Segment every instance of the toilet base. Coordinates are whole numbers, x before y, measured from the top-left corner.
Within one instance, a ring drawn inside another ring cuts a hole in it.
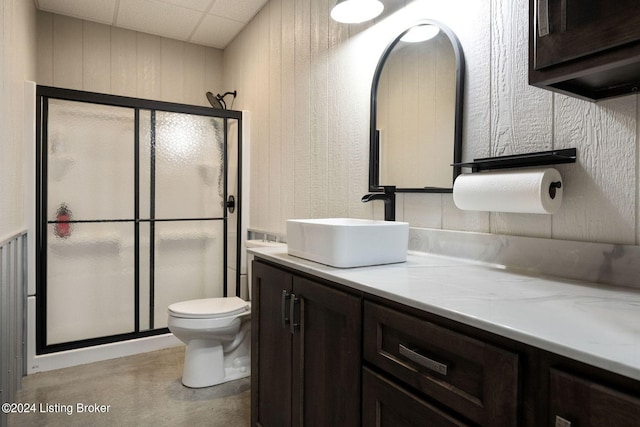
[[[202,388],[209,387],[244,378],[249,377],[251,374],[250,369],[234,368],[225,368],[225,376],[221,379],[216,378],[210,381],[205,381],[206,378],[200,376],[196,378],[188,377],[186,379],[183,374],[182,383],[183,385],[189,388]]]
[[[206,340],[193,340],[186,346],[182,382],[183,385],[190,388],[199,388],[208,387],[243,378],[250,376],[250,358],[249,354],[239,355],[240,351],[236,350],[225,357],[222,345],[212,346],[210,341]]]

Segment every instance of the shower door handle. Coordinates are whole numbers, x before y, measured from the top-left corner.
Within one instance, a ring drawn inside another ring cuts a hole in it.
[[[235,198],[233,195],[230,195],[227,200],[225,206],[226,204],[226,207],[229,211],[229,213],[234,213],[236,205]]]

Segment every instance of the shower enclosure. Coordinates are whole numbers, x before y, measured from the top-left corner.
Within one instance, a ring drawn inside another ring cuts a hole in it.
[[[241,112],[168,103],[38,86],[37,91],[37,214],[36,353],[41,354],[166,333],[168,304],[183,300],[239,294],[240,230],[240,204]]]

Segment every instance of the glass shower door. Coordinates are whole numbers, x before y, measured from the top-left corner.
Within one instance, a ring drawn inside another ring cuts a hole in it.
[[[53,99],[48,101],[47,153],[46,230],[47,238],[46,257],[47,261],[46,278],[46,341],[48,345],[134,331],[134,206],[134,113],[131,109],[63,100]]]
[[[140,319],[144,326],[153,329],[167,326],[167,309],[170,304],[184,300],[223,296],[225,215],[226,178],[224,174],[225,145],[223,128],[224,119],[181,113],[158,111],[141,111],[140,158],[145,160],[141,162],[140,189],[141,223],[149,238],[141,250],[141,257],[148,268],[149,286],[148,301],[143,296],[141,303],[142,312],[152,306],[150,319]]]
[[[45,88],[63,96],[41,95],[41,139],[39,191],[39,248],[37,298],[37,354],[57,351],[167,332],[167,307],[174,302],[226,295],[226,289],[236,289],[238,267],[232,270],[228,252],[235,261],[239,243],[227,241],[229,222],[236,228],[238,223],[227,211],[227,181],[236,184],[236,178],[227,176],[229,170],[237,175],[238,165],[228,166],[228,128],[238,127],[239,119],[212,116],[214,110],[126,98],[119,105],[117,97],[80,93],[81,100],[71,99],[65,89]],[[240,138],[236,136],[235,147],[239,150]]]

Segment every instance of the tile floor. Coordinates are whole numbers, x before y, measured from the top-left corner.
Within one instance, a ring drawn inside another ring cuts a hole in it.
[[[190,389],[183,386],[180,381],[182,370],[184,346],[144,354],[30,375],[24,378],[22,388],[17,395],[18,402],[35,404],[37,412],[28,414],[9,414],[8,427],[37,426],[172,426],[204,426],[245,427],[250,425],[250,380],[247,378],[212,387],[200,389]],[[88,412],[93,409],[104,409],[104,413]],[[79,405],[85,412],[78,412]]]

